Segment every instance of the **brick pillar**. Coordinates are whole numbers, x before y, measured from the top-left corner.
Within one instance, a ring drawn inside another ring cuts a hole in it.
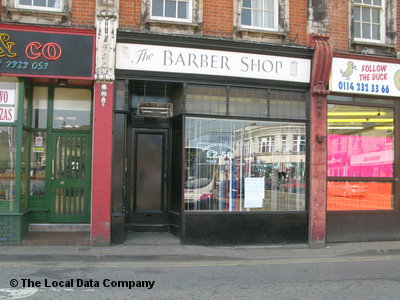
[[[91,217],[91,246],[101,246],[110,245],[111,200],[112,143],[113,111],[113,84],[104,84],[96,83],[94,91],[94,107],[93,130],[92,161],[92,194]],[[106,103],[102,102],[105,96]],[[102,86],[107,89],[102,91]]]
[[[326,98],[329,92],[328,88],[328,84],[333,53],[332,48],[328,42],[329,37],[318,34],[312,34],[310,40],[315,49],[312,65],[312,71],[310,101],[310,184],[309,227],[309,244],[311,248],[325,247],[326,217],[327,185],[327,106]]]

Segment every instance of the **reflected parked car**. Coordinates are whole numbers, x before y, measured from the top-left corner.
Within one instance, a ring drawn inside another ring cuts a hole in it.
[[[359,182],[330,182],[328,185],[328,194],[332,196],[345,197],[363,197],[367,195],[368,191],[368,187],[367,183]]]

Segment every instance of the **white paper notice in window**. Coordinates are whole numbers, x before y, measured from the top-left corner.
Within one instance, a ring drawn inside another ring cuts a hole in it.
[[[264,177],[254,177],[252,178],[245,178],[245,200],[244,207],[247,208],[260,208],[263,206],[264,192]]]

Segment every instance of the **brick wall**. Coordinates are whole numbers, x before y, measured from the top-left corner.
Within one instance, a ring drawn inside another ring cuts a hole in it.
[[[204,24],[203,25],[203,35],[209,36],[213,36],[232,37],[233,33],[233,0],[221,0],[217,1],[211,0],[204,0],[203,15]]]
[[[397,36],[397,43],[396,48],[398,53],[400,49],[400,0],[397,0],[396,2],[397,8],[396,6],[397,10],[396,16],[397,22],[396,26],[397,30],[396,29]],[[399,54],[398,57],[399,59]]]
[[[307,35],[307,1],[299,0],[290,0],[289,11],[289,41],[297,45],[306,45]]]
[[[27,230],[27,214],[23,216],[5,215],[0,216],[0,246],[8,246],[19,245],[21,239]]]
[[[141,28],[141,19],[142,1],[140,0],[120,0],[119,19],[119,28],[122,29],[132,30],[133,29],[137,29]]]
[[[71,26],[76,27],[90,28],[91,29],[95,28],[95,13],[96,1],[94,0],[73,0],[72,3],[72,9]]]
[[[333,46],[335,51],[348,51],[349,49],[349,13],[349,0],[337,0],[335,1],[328,1],[328,12],[329,16],[328,33],[330,37],[330,42]]]

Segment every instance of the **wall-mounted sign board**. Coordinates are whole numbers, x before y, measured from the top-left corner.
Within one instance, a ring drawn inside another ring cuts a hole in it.
[[[94,75],[94,42],[95,34],[87,33],[77,33],[58,31],[49,31],[34,27],[16,27],[0,26],[0,74],[4,75],[66,78],[93,79]]]

